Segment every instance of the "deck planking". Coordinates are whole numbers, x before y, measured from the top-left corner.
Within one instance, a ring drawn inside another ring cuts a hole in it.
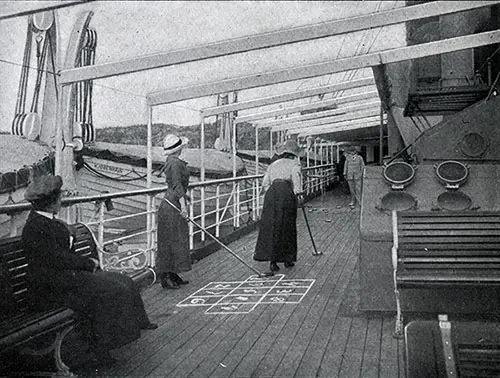
[[[308,345],[295,376],[300,377],[307,376],[311,371],[315,371],[319,373],[324,365],[335,366],[331,364],[328,358],[335,355],[327,353],[330,340],[335,344],[339,338],[333,333],[339,321],[338,313],[342,300],[343,294],[355,265],[355,259],[347,259],[345,266],[339,266],[343,270],[338,274],[334,271],[331,272],[338,277],[334,290],[332,290],[325,310],[319,320],[318,325]],[[328,370],[331,377],[335,369]]]
[[[379,377],[380,346],[382,327],[382,320],[378,318],[369,318],[368,321],[366,336],[364,346],[363,357],[361,369],[361,376],[365,378]]]
[[[321,257],[312,257],[316,263],[308,269],[307,264],[297,269],[292,277],[306,277],[308,272],[311,277],[316,277],[316,282],[308,295],[300,305],[294,308],[282,331],[264,358],[257,367],[254,372],[256,377],[263,376],[278,369],[280,364],[297,333],[306,319],[308,311],[313,308],[314,302],[319,296],[323,294],[320,289],[327,281],[328,274],[327,270],[331,270],[332,266],[326,262],[318,261],[326,258],[334,263],[338,262],[338,253],[328,254],[328,253]],[[336,271],[335,265],[333,271]],[[320,265],[317,270],[315,268]]]
[[[160,325],[155,331],[144,331],[140,340],[112,352],[120,361],[106,370],[79,373],[80,377],[90,376],[123,377],[260,377],[383,377],[404,377],[402,341],[392,337],[394,318],[391,314],[367,314],[357,311],[342,311],[348,288],[356,283],[359,252],[359,210],[351,210],[345,206],[348,198],[334,190],[308,203],[307,215],[318,250],[325,254],[319,257],[312,255],[313,249],[300,208],[297,221],[299,254],[296,266],[290,269],[282,267],[278,274],[285,274],[285,279],[315,279],[314,284],[299,304],[260,304],[248,314],[206,314],[207,307],[175,307],[179,302],[211,282],[227,282],[242,281],[255,274],[223,249],[195,263],[192,271],[182,275],[191,282],[179,290],[166,290],[156,284],[144,290],[143,295],[150,318]],[[250,265],[263,272],[269,268],[267,263],[253,261],[252,256],[257,236],[256,230],[227,245]]]
[[[267,328],[264,334],[258,341],[257,348],[252,349],[245,357],[241,363],[240,362],[239,370],[236,370],[235,375],[236,376],[243,374],[254,366],[256,361],[260,361],[264,356],[268,349],[276,337],[276,332],[269,333],[269,328]],[[272,330],[279,328],[280,332],[284,324],[277,324]],[[293,311],[293,308],[289,308],[289,312]]]
[[[301,311],[306,309],[300,323],[295,325],[298,331],[291,343],[285,355],[276,372],[276,376],[293,376],[299,365],[306,348],[312,338],[329,299],[329,293],[332,293],[339,282],[339,276],[338,271],[344,271],[345,265],[349,259],[349,253],[342,254],[339,252],[347,250],[346,246],[354,239],[345,238],[342,242],[337,251],[331,254],[332,258],[335,257],[336,261],[333,269],[329,268],[331,263],[329,258],[323,266],[323,269],[317,273],[317,277],[325,277],[325,280],[320,279],[316,281],[316,293],[315,297],[306,298],[305,305],[309,304],[309,306],[301,306],[296,308],[296,312],[300,313]],[[306,301],[309,299],[310,304]]]

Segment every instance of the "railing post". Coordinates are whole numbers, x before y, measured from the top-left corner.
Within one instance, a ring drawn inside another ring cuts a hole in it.
[[[200,190],[200,215],[201,217],[200,222],[202,227],[205,228],[206,228],[205,221],[205,213],[206,209],[205,204],[205,187],[201,187]],[[201,236],[201,241],[205,242],[205,235],[202,231]]]
[[[260,180],[259,178],[255,178],[255,187],[256,193],[255,198],[256,196],[256,219],[258,219],[260,215]]]
[[[146,225],[147,247],[148,254],[147,255],[149,266],[153,266],[154,262],[152,259],[153,237],[152,233],[154,228],[154,219],[153,215],[154,195],[148,194],[146,198]],[[152,186],[152,134],[153,112],[153,107],[149,105],[146,106],[147,120],[147,170],[146,185],[149,190]]]
[[[236,217],[236,225],[235,223],[236,228],[239,228],[240,227],[241,207],[240,184],[239,180],[236,184],[236,212],[237,210]]]
[[[146,195],[146,250],[149,251],[152,245],[151,235],[152,223],[152,219],[151,215],[152,208],[151,203],[152,205],[152,199],[150,194]],[[150,259],[150,254],[148,252],[148,259]],[[152,261],[148,260],[149,264]]]
[[[321,178],[319,180],[320,188],[322,196],[323,195],[325,191],[325,185],[326,175],[324,175],[324,172],[326,172],[326,168],[321,168],[319,173],[320,173]]]
[[[258,194],[257,187],[258,183],[258,179],[254,179],[252,183],[252,220],[255,221],[256,221],[257,215],[257,206],[258,200],[257,198]]]
[[[189,203],[189,215],[192,220],[194,217],[194,189],[190,189],[189,192],[189,196],[191,200]],[[193,250],[194,246],[194,227],[192,222],[188,222],[189,232],[189,246],[190,250]]]
[[[205,181],[205,119],[202,113],[201,116],[201,127],[200,150],[200,160],[201,164],[200,171],[200,180],[203,184]],[[200,224],[201,222],[201,227],[205,228],[205,188],[203,185],[200,189],[200,209],[201,217]],[[201,232],[201,241],[204,242],[205,240],[205,233]]]
[[[17,229],[15,220],[17,215],[10,214],[9,223],[10,221],[10,236],[13,237],[17,235]]]
[[[238,199],[237,196],[237,184],[233,182],[233,229],[237,227],[236,226],[237,220],[236,222],[237,214]]]
[[[306,148],[306,168],[309,168],[310,164],[310,148],[311,140],[312,140],[310,136],[307,137]],[[306,195],[310,194],[311,192],[311,180],[307,175],[306,177]]]
[[[104,249],[104,214],[105,207],[104,202],[106,201],[98,201],[99,212],[98,229],[98,243],[100,247]],[[102,253],[99,253],[100,266],[104,268],[104,264],[103,257]]]
[[[150,199],[150,208],[147,210],[150,217],[150,223],[147,230],[147,247],[149,263],[149,266],[154,267],[156,259],[156,251],[155,247],[156,237],[155,237],[157,229],[156,224],[156,199],[155,195],[149,195]]]
[[[254,201],[255,199],[255,204],[253,208],[254,210],[254,216],[253,214],[254,222],[258,217],[258,213],[260,201],[259,198],[259,179],[255,178],[254,184],[255,192]],[[259,128],[257,126],[255,129],[255,174],[258,175],[259,173],[259,141],[258,132]],[[272,134],[272,132],[269,133]]]
[[[216,217],[215,223],[216,221],[216,237],[219,237],[220,235],[220,221],[221,223],[220,216],[220,184],[218,184],[216,188],[216,207],[215,211]]]

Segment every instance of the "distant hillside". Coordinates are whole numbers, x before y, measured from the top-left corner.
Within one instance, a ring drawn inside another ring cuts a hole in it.
[[[122,144],[147,145],[147,125],[133,125],[132,126],[105,128],[96,130],[96,141]],[[189,146],[193,148],[200,148],[200,126],[198,125],[181,127],[176,125],[160,123],[152,126],[153,146],[161,146],[164,136],[170,133],[174,133],[178,135],[187,137],[190,141]],[[237,137],[238,149],[247,150],[251,150],[255,148],[255,128],[249,123],[238,125],[237,130]],[[212,148],[215,141],[218,136],[218,128],[215,123],[205,124],[205,147]],[[259,130],[259,149],[269,149],[269,130]]]

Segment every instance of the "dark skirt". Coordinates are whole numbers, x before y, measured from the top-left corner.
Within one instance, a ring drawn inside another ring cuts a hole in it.
[[[260,261],[293,262],[297,260],[297,230],[296,226],[297,212],[297,201],[294,193],[291,182],[283,180],[275,180],[266,193],[264,199],[264,203],[259,228],[259,232],[253,260]]]
[[[157,236],[158,234],[157,246],[156,269],[159,274],[170,272],[176,273],[190,271],[191,269],[191,258],[189,248],[189,230],[187,221],[183,219],[179,212],[171,207],[165,200],[161,202],[158,212],[158,225]],[[180,209],[180,204],[173,193],[166,191],[166,198],[178,208]]]
[[[141,327],[149,322],[138,287],[128,276],[119,273],[107,272],[99,272],[93,273],[86,271],[63,270],[65,271],[48,271],[43,277],[40,275],[34,278],[32,282],[33,294],[33,305],[40,309],[48,309],[58,306],[71,308],[82,321],[85,326],[81,330],[83,334],[97,350],[111,350],[122,346],[139,338]]]

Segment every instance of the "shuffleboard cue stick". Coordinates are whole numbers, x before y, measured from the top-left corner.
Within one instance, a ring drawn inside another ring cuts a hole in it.
[[[308,220],[307,218],[305,209],[303,205],[301,205],[302,210],[307,228],[310,236],[314,251],[313,250],[313,255],[316,256],[322,255],[322,252],[318,252],[314,241],[313,237]]]

